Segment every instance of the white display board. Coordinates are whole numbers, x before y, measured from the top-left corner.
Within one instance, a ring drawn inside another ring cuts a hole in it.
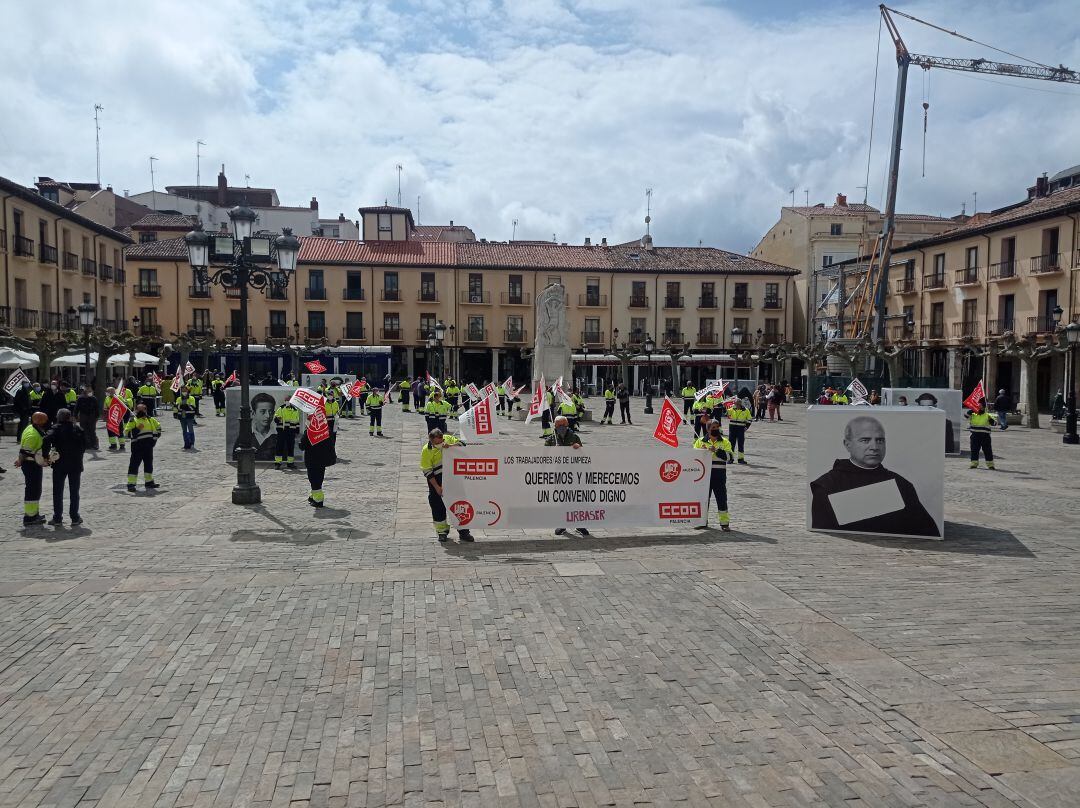
[[[937,539],[943,538],[944,508],[944,454],[940,449],[946,414],[941,409],[924,407],[874,407],[812,406],[807,409],[807,527],[812,530]]]
[[[252,409],[252,425],[256,450],[255,459],[258,466],[272,465],[275,457],[277,432],[274,422],[274,411],[292,396],[296,388],[277,386],[251,386],[249,390],[249,399]],[[239,386],[233,386],[226,389],[226,415],[225,446],[226,462],[234,463],[233,451],[239,438],[240,398],[241,390]],[[294,445],[294,457],[298,464],[302,464],[303,452],[298,448],[302,431],[297,433]],[[302,418],[301,431],[306,419]]]
[[[962,454],[962,437],[965,427],[963,416],[963,394],[960,390],[940,388],[882,388],[882,404],[888,406],[907,406],[936,407],[944,411],[946,415],[944,430],[945,440],[945,453],[950,454]]]
[[[549,447],[527,448],[508,443],[495,443],[482,446],[455,446],[443,452],[443,499],[454,526],[484,529],[676,526],[704,525],[707,513],[711,456],[707,451],[688,448],[672,449],[658,445],[629,448],[599,447]]]

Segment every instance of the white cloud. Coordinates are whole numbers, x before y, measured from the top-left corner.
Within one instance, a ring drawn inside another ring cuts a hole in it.
[[[157,155],[158,187],[194,181],[194,140],[204,139],[204,182],[224,163],[231,182],[275,186],[286,204],[304,204],[315,194],[329,216],[397,197],[396,163],[404,164],[403,201],[412,207],[422,195],[421,221],[468,223],[483,237],[508,238],[516,217],[520,238],[626,240],[642,233],[645,187],[654,187],[653,233],[661,244],[713,244],[744,252],[775,219],[780,206],[809,188],[812,203],[844,191],[855,200],[864,181],[877,20],[874,6],[846,6],[789,19],[752,20],[703,0],[473,0],[392,2],[343,0],[227,0],[130,4],[102,0],[80,4],[11,4],[4,10],[11,29],[0,63],[0,173],[26,183],[42,174],[79,180],[94,176],[93,104],[103,103],[103,180],[134,192],[149,188],[148,155]],[[1014,201],[1037,174],[1080,162],[1074,144],[1080,117],[1074,99],[1080,88],[1029,82],[1016,88],[949,73],[931,74],[926,178],[921,178],[922,76],[916,69],[910,81],[900,208],[951,215],[978,190],[981,209]],[[968,4],[955,1],[910,10],[980,38],[1055,63],[1080,64],[1080,40],[1071,4],[1054,1],[1020,8],[989,3],[973,18]],[[891,42],[883,41],[870,201],[880,201],[895,77]],[[902,21],[911,50],[943,55],[985,53],[957,40]]]

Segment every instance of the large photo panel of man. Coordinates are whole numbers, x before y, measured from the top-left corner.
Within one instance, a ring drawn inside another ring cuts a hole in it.
[[[940,409],[922,406],[896,407],[849,407],[811,406],[807,416],[807,458],[808,480],[807,525],[810,530],[933,539],[943,539],[944,505],[944,457],[942,442],[946,414]]]
[[[964,396],[960,390],[936,388],[882,388],[882,405],[890,406],[935,407],[944,410],[946,416],[944,430],[945,452],[949,454],[961,454],[964,448],[963,434],[964,428],[962,400]]]
[[[251,386],[249,400],[252,413],[253,444],[255,448],[255,461],[258,466],[273,465],[279,449],[279,431],[275,422],[278,411],[291,397],[296,389],[292,387],[270,386]],[[226,412],[225,453],[227,463],[235,463],[234,451],[239,440],[240,424],[240,386],[234,386],[226,389]],[[296,430],[291,448],[295,464],[302,464],[302,451],[299,447],[299,430],[302,424]],[[289,446],[281,449],[287,454]]]

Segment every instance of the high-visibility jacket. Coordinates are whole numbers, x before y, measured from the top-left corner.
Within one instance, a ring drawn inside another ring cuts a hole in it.
[[[143,383],[138,389],[137,393],[140,398],[153,398],[157,396],[158,390],[151,384],[147,384]]]
[[[399,389],[404,393],[411,390],[411,383],[407,380],[403,380],[399,385]]]
[[[451,408],[449,402],[442,400],[436,400],[433,398],[427,401],[424,408],[424,413],[431,415],[440,416],[449,415]]]
[[[609,388],[604,391],[604,397],[606,401],[614,401],[615,397],[615,391]]]
[[[692,413],[698,414],[708,412],[711,408],[706,399],[696,400],[691,409]]]
[[[712,454],[712,469],[724,469],[728,462],[734,460],[731,445],[727,438],[723,437],[717,439],[702,437],[694,441],[693,448],[698,449],[708,449]]]
[[[844,405],[849,404],[849,399],[846,393],[834,393],[831,400],[833,405]]]
[[[161,426],[157,419],[153,417],[145,416],[147,417],[136,417],[125,423],[125,434],[131,438],[133,444],[137,442],[140,443],[148,442],[152,446],[161,435]]]
[[[697,392],[696,388],[691,385],[686,385],[681,389],[681,394],[684,399],[691,399],[695,397]]]
[[[372,410],[381,410],[385,402],[385,397],[380,391],[372,391],[368,396],[366,402],[367,407]]]
[[[201,378],[196,377],[187,383],[192,396],[201,397],[203,393],[203,383]]]
[[[496,394],[500,396],[506,396],[506,390],[503,385],[498,385],[495,390]]]
[[[181,395],[177,397],[175,402],[176,410],[179,415],[194,415],[196,410],[196,400],[194,396],[190,394],[186,396]]]
[[[30,423],[24,430],[20,438],[19,455],[25,460],[33,459],[37,453],[41,451],[42,447],[44,432],[34,425]]]
[[[997,418],[989,413],[969,412],[964,415],[969,421],[969,430],[974,433],[991,433],[991,427],[997,425]]]
[[[31,404],[36,406],[41,400],[43,396],[43,391],[31,389],[29,393],[29,400]]]
[[[279,429],[290,430],[298,430],[300,425],[300,412],[295,406],[286,403],[276,409],[274,417],[275,424]]]
[[[444,387],[447,396],[457,397],[460,393],[460,389],[455,383],[451,382]]]
[[[324,399],[324,404],[327,420],[332,422],[335,417],[340,414],[340,407],[337,401],[332,397]]]
[[[73,390],[69,389],[69,390],[65,392],[65,403],[69,405],[74,404],[77,400],[77,393]]]
[[[731,426],[747,426],[753,421],[753,415],[751,411],[740,404],[737,404],[728,411],[728,416],[731,422]]]
[[[442,465],[443,447],[457,445],[461,443],[459,439],[451,435],[444,435],[442,444],[436,446],[432,444],[430,440],[425,442],[421,451],[420,468],[426,479],[442,475]]]

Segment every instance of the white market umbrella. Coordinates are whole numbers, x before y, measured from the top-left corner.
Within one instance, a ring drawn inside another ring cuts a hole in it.
[[[0,348],[0,369],[13,369],[18,368],[22,369],[35,368],[40,364],[37,355],[15,349],[5,348]]]

